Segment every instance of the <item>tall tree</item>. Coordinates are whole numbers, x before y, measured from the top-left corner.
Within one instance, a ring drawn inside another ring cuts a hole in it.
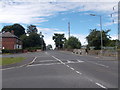
[[[46,45],[43,38],[40,38],[40,35],[36,33],[32,33],[28,36],[24,35],[21,36],[21,39],[23,43],[23,48],[36,47],[40,47],[44,50],[46,47]]]
[[[92,29],[90,33],[86,38],[88,42],[88,45],[89,47],[94,46],[96,50],[97,49],[101,49],[101,31],[97,30],[98,29],[93,29],[93,31]],[[108,35],[108,32],[111,30],[103,30],[102,32],[102,36],[103,46],[107,46],[111,37]]]
[[[70,36],[68,40],[66,40],[65,44],[65,48],[70,49],[80,49],[81,47],[81,43],[78,38],[77,38],[73,36],[71,36],[71,38]]]
[[[50,44],[49,44],[45,47],[49,50],[53,49],[52,48],[52,45]]]
[[[27,32],[28,34],[33,33],[31,32],[37,33],[38,31],[35,25],[29,25],[27,28]]]
[[[19,37],[24,34],[25,34],[25,29],[22,25],[18,24],[13,24],[15,25],[4,26],[2,30],[2,32],[9,32],[7,31],[12,32],[13,29],[15,35]]]
[[[60,34],[54,33],[53,39],[55,43],[56,47],[56,48],[61,49],[63,48],[63,45],[66,39],[64,36],[64,34]]]

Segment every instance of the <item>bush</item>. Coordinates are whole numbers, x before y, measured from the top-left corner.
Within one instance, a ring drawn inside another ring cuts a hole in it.
[[[31,47],[24,49],[30,52],[33,52],[38,50],[36,49],[41,49],[41,47]]]
[[[2,53],[22,53],[23,50],[21,49],[13,49],[15,50],[7,49],[2,49]]]

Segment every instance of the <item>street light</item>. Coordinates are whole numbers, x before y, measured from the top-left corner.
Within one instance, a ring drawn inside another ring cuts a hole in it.
[[[100,24],[101,36],[101,56],[103,52],[102,50],[103,48],[103,44],[102,31],[102,16],[101,15],[91,14],[89,15],[94,16],[99,16],[100,20]]]

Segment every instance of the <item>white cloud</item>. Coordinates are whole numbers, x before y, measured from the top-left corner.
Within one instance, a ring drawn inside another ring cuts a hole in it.
[[[99,2],[101,3],[95,2],[91,3],[87,2],[88,3],[81,3],[81,4],[83,7],[78,10],[83,11],[96,11],[101,12],[99,11],[103,12],[107,12],[106,13],[112,12],[113,8],[113,6],[117,5],[117,3],[115,2],[110,3],[109,1],[109,3],[103,2]]]
[[[46,18],[46,17],[54,15],[59,12],[63,11],[67,11],[71,10],[76,11],[78,8],[80,12],[81,11],[91,11],[89,10],[98,11],[102,11],[106,12],[107,11],[111,12],[113,6],[117,4],[115,3],[100,3],[102,4],[98,3],[80,3],[76,2],[70,3],[71,2],[73,1],[71,0],[67,0],[70,1],[69,3],[62,2],[57,3],[56,1],[56,3],[42,2],[39,0],[32,2],[33,0],[30,0],[31,2],[28,2],[24,0],[21,0],[24,2],[21,2],[17,3],[19,2],[14,3],[11,1],[18,1],[16,0],[7,0],[5,1],[1,1],[0,6],[1,6],[0,9],[0,23],[15,23],[15,22],[19,23],[23,23],[28,24],[35,23],[35,24],[47,21]],[[42,17],[43,18],[38,18],[38,17]]]
[[[43,22],[47,22],[48,21],[47,17],[55,15],[59,12],[63,11],[63,15],[64,13],[64,11],[68,11],[71,10],[75,12],[76,11],[80,12],[85,11],[98,11],[102,13],[102,12],[111,13],[112,11],[112,7],[116,5],[118,3],[87,3],[90,1],[88,0],[87,0],[88,2],[82,3],[83,0],[60,0],[56,2],[54,2],[55,0],[22,0],[4,0],[0,1],[0,23],[21,23],[27,25],[25,24],[30,24],[39,25]],[[55,32],[58,33],[65,33],[66,36],[64,37],[68,38],[68,33],[66,32],[62,32],[58,29],[54,28],[44,28],[38,27],[38,30],[44,32],[42,33],[46,35],[45,36],[44,38],[47,44],[52,44],[54,47],[54,42],[51,37],[52,37]],[[85,39],[86,35],[81,35],[73,34],[73,36],[75,36],[79,38],[82,44],[85,44],[86,40]],[[49,3],[51,2],[53,2],[53,3]],[[65,20],[65,18],[62,19]],[[48,32],[47,33],[47,34],[44,33]],[[118,16],[113,16],[116,17]],[[96,1],[98,2],[98,0]],[[79,2],[80,1],[82,2]],[[71,2],[73,3],[70,3]]]
[[[45,31],[46,32],[59,30],[60,29],[54,28],[44,28],[38,27],[36,28],[40,31],[44,31],[43,32]]]
[[[115,40],[118,39],[118,35],[109,35],[111,36],[111,40]]]

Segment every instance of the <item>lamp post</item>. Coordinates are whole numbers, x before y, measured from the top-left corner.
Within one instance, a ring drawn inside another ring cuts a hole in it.
[[[116,49],[116,57],[117,57],[118,53],[117,53],[117,49],[118,49],[118,43],[119,43],[119,31],[118,31],[118,42],[116,38],[115,49]],[[114,14],[117,13],[117,12],[115,12],[115,8],[117,5],[113,6],[113,10],[114,12],[113,13],[111,13],[111,17],[113,17]],[[118,9],[118,23],[119,23],[119,9]],[[114,19],[113,19],[113,23],[115,23]],[[118,30],[119,30],[119,24],[118,24]],[[118,59],[116,58],[116,59]],[[119,7],[118,7],[119,8]]]
[[[103,49],[102,51],[103,47],[103,40],[102,36],[103,38],[102,33],[102,16],[101,15],[91,14],[89,15],[94,16],[99,16],[100,20],[100,24],[101,36],[101,56],[103,53]]]

